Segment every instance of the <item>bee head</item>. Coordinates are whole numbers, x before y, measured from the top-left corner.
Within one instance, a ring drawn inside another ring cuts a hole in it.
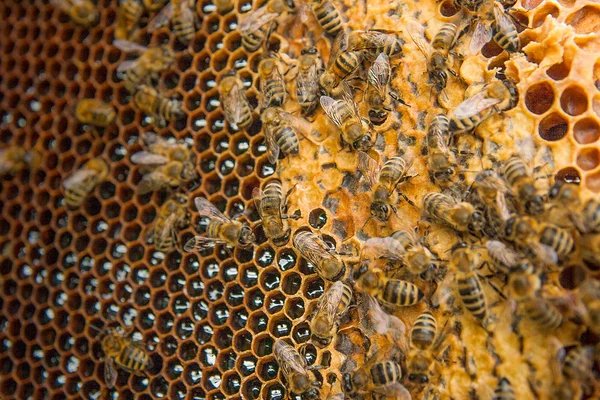
[[[437,71],[432,71],[429,75],[429,79],[434,88],[437,92],[441,92],[446,86],[447,82],[447,75],[445,71],[443,70],[435,70]]]
[[[358,151],[367,151],[373,146],[371,134],[369,133],[362,135],[362,137],[353,143],[353,148]]]
[[[307,54],[314,55],[318,54],[318,50],[314,47],[309,47],[311,48],[302,49],[301,51],[301,55],[305,55]]]
[[[322,88],[325,92],[326,93],[330,93],[331,91],[334,87],[335,81],[335,77],[332,73],[326,72],[324,73],[323,73],[319,79],[319,82]]]
[[[255,244],[255,236],[253,231],[249,226],[244,224],[241,229],[241,231],[239,241],[240,245],[244,246],[248,246],[253,244],[254,242]]]
[[[410,382],[421,385],[426,384],[430,381],[427,375],[423,374],[409,374],[408,378]]]
[[[540,195],[534,195],[526,204],[526,210],[528,214],[533,215],[537,215],[541,214],[544,210],[544,201],[542,196]]]
[[[344,392],[348,393],[352,393],[353,391],[352,377],[350,373],[344,373],[342,379],[342,383]]]
[[[370,207],[370,212],[373,217],[383,222],[388,221],[391,214],[391,207],[384,203],[372,203]]]
[[[480,232],[484,229],[485,221],[482,213],[478,211],[476,211],[471,214],[471,217],[470,222],[468,226],[470,232]]]

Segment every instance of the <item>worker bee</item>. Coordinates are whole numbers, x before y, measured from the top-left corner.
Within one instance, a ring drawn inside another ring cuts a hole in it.
[[[305,359],[301,357],[299,353],[290,345],[282,339],[278,339],[275,343],[273,351],[279,367],[286,379],[289,392],[301,395],[305,398],[318,398],[318,392],[315,386],[321,386],[318,381],[312,381],[309,375],[309,370],[317,368],[313,367],[308,367]]]
[[[484,233],[488,238],[497,239],[502,238],[506,222],[511,216],[511,210],[508,206],[505,195],[508,191],[506,185],[500,176],[493,169],[487,169],[479,172],[476,176],[472,185],[477,196],[477,200],[482,204],[485,222]]]
[[[530,215],[540,215],[544,210],[544,199],[538,192],[535,186],[535,180],[523,159],[515,155],[508,159],[502,166],[502,174],[512,192],[518,201],[518,205],[522,205],[526,213]]]
[[[345,273],[346,267],[337,254],[317,235],[310,231],[302,231],[295,234],[293,240],[293,245],[296,250],[315,267],[315,269],[319,276],[327,280],[335,282],[341,279]]]
[[[337,330],[340,318],[347,310],[352,300],[352,288],[348,285],[340,281],[333,283],[330,287],[318,300],[316,305],[315,314],[311,321],[311,332],[313,341],[322,346],[326,346],[330,344]]]
[[[347,394],[368,393],[378,394],[403,399],[408,393],[400,383],[402,376],[401,366],[395,362],[388,360],[380,361],[376,354],[366,363],[360,368],[350,373],[343,374],[343,386],[344,390]]]
[[[104,360],[105,362],[104,374],[105,382],[108,388],[114,388],[118,374],[117,367],[133,373],[138,373],[146,371],[153,367],[153,362],[146,350],[145,345],[138,341],[133,340],[129,335],[118,333],[110,329],[105,333],[101,343],[102,349],[105,354]]]
[[[261,115],[261,119],[265,127],[264,132],[268,159],[271,164],[276,164],[280,151],[287,155],[297,155],[299,152],[299,143],[298,134],[308,138],[312,129],[310,123],[304,119],[284,111],[281,108],[271,107],[264,110]]]
[[[70,176],[62,183],[65,190],[65,201],[68,206],[75,208],[81,204],[85,198],[96,186],[107,178],[110,168],[107,162],[100,158],[95,158],[90,160],[78,170]]]
[[[596,379],[593,373],[594,355],[594,349],[590,346],[584,346],[578,345],[567,352],[563,362],[562,371],[565,378],[570,382],[580,384],[583,388],[584,392],[588,395],[592,393],[593,387],[597,386]]]
[[[561,326],[563,320],[563,316],[556,306],[549,301],[538,294],[541,285],[541,281],[538,275],[534,274],[520,272],[522,273],[514,273],[509,276],[509,286],[513,297],[527,318],[541,329],[545,331],[552,331]]]
[[[244,92],[244,87],[242,82],[235,72],[228,72],[221,80],[219,86],[219,94],[225,117],[228,123],[236,130],[243,129],[252,124],[253,120],[251,108]]]
[[[489,268],[494,273],[500,273],[507,275],[514,271],[531,273],[535,272],[535,267],[531,261],[518,253],[512,248],[503,242],[495,240],[488,240],[486,243],[486,247],[489,257],[492,262]]]
[[[196,236],[188,241],[184,246],[185,252],[190,252],[194,250],[201,251],[211,248],[218,244],[223,244],[233,246],[238,246],[243,249],[252,247],[255,242],[255,236],[253,230],[245,223],[238,221],[233,221],[221,213],[211,202],[204,198],[196,197],[194,201],[200,217],[204,217],[210,220],[206,229],[206,237]]]
[[[168,0],[142,0],[143,3],[145,8],[150,11],[156,11],[162,8]]]
[[[574,239],[570,232],[555,225],[549,224],[543,224],[539,238],[540,243],[553,249],[556,253],[559,259],[564,259],[574,250]]]
[[[260,80],[260,89],[262,97],[261,102],[261,106],[263,109],[269,107],[280,107],[285,103],[286,93],[284,81],[281,69],[281,64],[273,52],[266,52],[258,66],[258,73]]]
[[[470,131],[474,129],[482,122],[493,114],[509,110],[515,107],[518,101],[518,92],[515,84],[508,80],[495,80],[484,86],[482,90],[478,92],[461,103],[455,108],[451,114],[449,125],[450,131],[457,133]]]
[[[437,331],[437,322],[433,314],[429,311],[425,311],[417,317],[410,331],[410,341],[412,346],[418,349],[423,350],[427,349],[433,344]]]
[[[578,295],[585,307],[585,321],[591,331],[597,334],[600,333],[600,282],[595,279],[587,280],[578,288]]]
[[[112,105],[95,99],[84,99],[79,101],[76,107],[75,115],[79,122],[86,124],[90,124],[99,127],[106,127],[112,124],[116,116],[116,112]]]
[[[368,74],[368,84],[364,96],[364,100],[369,107],[368,115],[372,124],[377,125],[382,125],[386,121],[391,110],[389,86],[391,71],[388,56],[381,52],[371,67]]]
[[[343,31],[344,27],[343,21],[337,8],[332,0],[310,0],[309,2],[310,6],[325,34],[331,38],[336,38]]]
[[[42,161],[42,155],[35,149],[26,150],[25,148],[18,146],[11,146],[0,149],[0,177],[5,175],[23,170],[27,168],[31,170],[38,169]]]
[[[172,27],[173,31],[179,40],[184,44],[188,44],[192,39],[196,33],[197,17],[195,13],[195,0],[171,0],[149,23],[150,32],[156,30],[165,25],[170,21],[172,22]]]
[[[526,257],[532,260],[535,264],[546,265],[555,265],[558,261],[558,255],[555,249],[545,244],[540,242],[540,234],[542,230],[539,224],[531,217],[524,217],[512,216],[505,222],[504,233],[504,239],[514,243],[515,247]]]
[[[281,181],[275,179],[268,182],[264,187],[264,192],[258,188],[253,189],[252,194],[256,207],[262,221],[263,228],[266,236],[272,241],[275,246],[281,247],[288,243],[291,231],[287,218],[292,218],[296,219],[300,216],[289,216],[285,214],[287,210],[287,199],[293,188],[285,194],[282,187]]]
[[[504,377],[500,377],[497,385],[494,391],[494,400],[517,400],[516,394],[509,380]]]
[[[115,33],[115,38],[118,40],[129,40],[132,36],[133,32],[138,28],[138,25],[144,11],[142,4],[137,0],[120,0],[118,9],[117,10],[117,15]]]
[[[341,137],[343,145],[348,145],[355,150],[359,150],[366,151],[372,147],[374,142],[368,121],[360,117],[357,106],[352,97],[351,93],[345,90],[343,93],[343,98],[339,100],[335,100],[328,96],[320,96],[320,103],[323,109],[329,118],[341,131]]]
[[[520,42],[517,29],[514,22],[509,16],[500,2],[493,0],[487,0],[476,9],[479,17],[470,42],[470,51],[474,54],[478,53],[484,45],[492,39],[502,48],[508,52],[513,53],[519,51],[520,47]]]
[[[348,44],[346,33],[340,33],[336,38],[332,46],[326,69],[319,78],[319,83],[323,90],[328,94],[332,94],[337,89],[336,93],[341,90],[337,87],[358,69],[364,58],[364,52],[359,50],[353,51],[347,50]],[[342,86],[341,92],[345,92],[345,87]]]
[[[423,201],[423,208],[428,215],[432,218],[434,222],[448,226],[459,232],[468,232],[473,235],[480,236],[481,232],[484,227],[485,221],[482,214],[471,204],[467,202],[458,202],[451,197],[441,193],[433,192],[425,195]]]
[[[239,28],[242,38],[242,45],[247,52],[252,53],[256,51],[267,41],[274,26],[277,18],[294,10],[295,6],[292,0],[270,0],[267,4],[263,6],[243,17],[239,24]]]
[[[73,20],[77,24],[87,27],[94,26],[97,22],[99,17],[99,13],[96,5],[92,2],[88,0],[51,0],[51,3],[57,6]]]
[[[562,227],[573,227],[578,228],[579,232],[586,233],[588,229],[588,224],[583,215],[582,210],[583,209],[579,184],[569,183],[561,180],[557,180],[548,191],[548,199],[551,205],[548,210],[548,217],[551,222]]]
[[[363,263],[356,272],[355,277],[357,283],[357,287],[362,291],[375,297],[380,301],[391,307],[404,307],[414,305],[421,301],[424,295],[422,291],[415,285],[407,281],[392,278],[388,278],[382,270],[376,267],[370,269],[367,263]]]
[[[124,61],[117,67],[117,72],[125,72],[124,83],[125,87],[130,93],[134,93],[138,87],[144,84],[149,83],[149,79],[156,79],[158,75],[170,68],[175,60],[175,56],[172,50],[166,45],[156,47],[148,48],[126,40],[114,40],[113,44],[122,51],[129,53],[134,53],[141,54],[137,59]]]
[[[186,207],[187,202],[187,198],[181,194],[177,194],[173,198],[166,201],[162,206],[158,214],[157,219],[153,227],[147,234],[148,238],[151,238],[157,250],[165,253],[171,250],[176,242],[176,238],[175,233],[176,229],[183,229],[189,225],[189,214]]]
[[[585,203],[581,212],[582,218],[585,222],[586,227],[584,232],[591,233],[600,233],[600,203],[597,199],[591,198]]]
[[[433,89],[438,93],[445,89],[450,70],[448,67],[448,54],[453,47],[457,36],[457,26],[453,23],[447,23],[443,25],[435,36],[430,44],[426,43],[422,25],[414,20],[411,20],[408,27],[408,32],[412,40],[420,51],[425,57],[427,61],[428,82],[432,85]]]
[[[486,297],[481,283],[476,272],[474,270],[477,266],[477,254],[465,242],[460,242],[452,247],[450,262],[451,269],[456,272],[455,278],[459,296],[461,299],[465,308],[482,326],[486,327],[489,322],[489,314]]]
[[[297,63],[298,74],[296,78],[296,98],[302,109],[303,115],[309,115],[315,110],[318,99],[318,78],[323,69],[323,61],[315,46],[307,49],[303,49]]]
[[[372,296],[362,292],[361,299],[361,307],[359,308],[362,324],[368,331],[369,335],[374,334],[385,335],[390,343],[393,343],[401,352],[406,352],[408,348],[408,344],[406,338],[406,325],[399,318],[384,311],[377,300]]]
[[[449,122],[447,116],[443,114],[438,114],[432,119],[427,132],[426,141],[428,153],[428,170],[431,182],[442,187],[446,187],[453,183],[452,178],[455,174],[456,163],[454,157],[449,148],[448,144],[450,140],[450,136],[448,130]]]
[[[136,90],[133,99],[134,104],[143,112],[151,116],[159,127],[165,127],[167,122],[185,115],[182,109],[182,102],[178,100],[169,98],[157,91],[154,87],[143,85]]]
[[[355,30],[350,31],[347,36],[347,51],[365,51],[371,60],[377,57],[380,53],[384,53],[389,59],[394,59],[400,57],[402,54],[402,42],[398,34],[400,32],[389,30],[374,29],[365,31]]]

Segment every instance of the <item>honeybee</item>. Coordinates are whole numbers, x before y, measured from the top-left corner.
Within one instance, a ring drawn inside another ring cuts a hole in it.
[[[483,207],[484,218],[486,222],[484,230],[485,235],[490,238],[497,239],[502,237],[506,222],[511,216],[511,211],[508,206],[505,195],[509,191],[504,182],[494,170],[490,169],[486,169],[479,172],[476,176],[472,185],[477,195],[478,199],[482,203]]]
[[[101,158],[95,158],[90,160],[79,169],[76,171],[63,182],[63,186],[65,191],[65,201],[67,205],[73,208],[79,207],[89,193],[94,189],[96,185],[100,183],[106,179],[110,170],[109,164]]]
[[[346,312],[352,300],[352,288],[348,285],[340,281],[333,283],[327,291],[318,299],[315,310],[315,314],[311,321],[311,329],[312,339],[321,346],[326,346],[330,344],[334,336],[337,331],[340,317]]]
[[[275,343],[273,351],[278,364],[286,379],[289,392],[301,395],[310,398],[317,398],[318,392],[315,386],[320,386],[319,381],[312,381],[309,375],[309,370],[317,368],[313,367],[308,367],[305,359],[301,357],[299,353],[290,345],[282,339],[278,339]]]
[[[600,201],[594,198],[589,199],[584,203],[582,203],[580,188],[578,184],[556,181],[547,194],[552,205],[549,211],[556,213],[551,215],[553,223],[561,227],[565,227],[574,226],[581,233],[590,233],[600,231]]]
[[[310,123],[304,119],[284,111],[281,108],[271,107],[264,110],[261,115],[261,119],[265,127],[264,132],[268,159],[271,164],[275,164],[278,160],[280,151],[287,155],[297,155],[299,152],[299,143],[298,134],[307,137],[310,133],[312,128]]]
[[[184,44],[188,44],[194,36],[196,32],[196,27],[198,18],[195,13],[195,0],[172,0],[149,22],[149,28],[151,32],[165,25],[170,21],[172,21],[172,27],[173,31],[179,40]]]
[[[428,80],[434,90],[438,93],[445,89],[450,71],[448,64],[448,54],[453,47],[457,36],[457,26],[453,23],[447,23],[443,25],[435,36],[430,44],[426,43],[422,25],[414,20],[411,20],[408,27],[408,33],[412,40],[420,51],[425,57],[427,61]]]
[[[586,227],[585,231],[589,233],[600,233],[600,202],[596,199],[592,198],[585,203],[581,213],[582,213],[582,218],[585,222]]]
[[[446,187],[453,183],[452,178],[455,175],[456,161],[448,146],[450,139],[449,130],[449,121],[447,116],[443,114],[438,114],[431,121],[427,132],[426,141],[428,152],[428,170],[431,182],[442,187]]]
[[[175,56],[172,50],[166,45],[150,48],[125,40],[114,40],[112,44],[124,52],[131,53],[136,53],[141,54],[137,59],[124,61],[117,67],[117,72],[125,72],[124,84],[125,88],[131,93],[135,92],[139,86],[149,82],[149,79],[156,79],[158,75],[170,68],[175,60]]]
[[[590,346],[583,346],[579,345],[569,350],[566,354],[562,368],[563,375],[569,382],[580,384],[587,395],[591,394],[594,387],[597,387],[597,383],[593,373],[594,355],[593,357],[594,349]]]
[[[509,380],[504,377],[500,377],[497,385],[494,391],[494,400],[517,400],[516,394]]]
[[[229,72],[220,80],[219,89],[220,98],[226,120],[235,130],[244,129],[253,123],[252,111],[250,105],[244,91],[244,87],[242,82],[234,72]]]
[[[492,39],[501,47],[509,53],[513,53],[519,51],[520,47],[520,42],[517,29],[513,21],[509,16],[500,2],[493,0],[486,0],[477,8],[478,20],[470,42],[470,51],[474,54],[478,53],[484,45]]]
[[[541,229],[538,223],[532,217],[519,217],[513,216],[506,221],[504,229],[504,239],[514,243],[517,249],[536,264],[547,265],[555,265],[558,261],[558,255],[553,248],[540,242],[540,235]]]
[[[292,190],[284,193],[281,182],[277,178],[266,183],[264,187],[264,192],[258,188],[254,189],[252,195],[264,229],[265,235],[272,241],[275,246],[281,247],[288,243],[291,231],[287,218],[299,218],[299,216],[289,216],[285,214],[287,210],[287,198]]]
[[[79,122],[86,124],[90,124],[99,127],[106,127],[112,124],[116,116],[116,112],[112,105],[95,99],[84,99],[79,101],[76,107],[75,115]]]
[[[350,373],[343,374],[343,386],[344,390],[347,394],[366,393],[378,394],[388,396],[395,396],[392,398],[401,399],[411,398],[407,390],[400,383],[402,376],[401,366],[395,362],[389,360],[379,361],[378,355],[375,355],[366,363],[360,368]]]
[[[600,265],[600,234],[587,234],[581,236],[578,241],[578,245],[580,249],[582,257],[586,264],[595,269]]]
[[[574,250],[574,241],[573,237],[569,231],[551,224],[543,224],[541,232],[539,236],[539,242],[553,249],[556,253],[559,259],[564,259]]]
[[[455,108],[451,114],[449,125],[450,131],[457,133],[470,131],[474,129],[482,122],[493,114],[509,110],[515,107],[518,101],[518,91],[514,83],[509,80],[495,80],[484,86],[482,90],[478,92],[461,103]]]
[[[242,45],[246,51],[252,53],[256,51],[267,41],[274,26],[277,18],[294,10],[295,6],[292,0],[270,0],[267,4],[250,13],[242,18],[239,24],[239,28],[242,38]]]
[[[325,34],[331,38],[335,38],[344,30],[344,24],[336,5],[330,0],[309,0],[309,4],[319,23],[325,32]]]
[[[496,240],[488,240],[486,243],[486,247],[489,257],[492,262],[490,269],[493,273],[501,273],[508,276],[513,271],[533,273],[535,272],[535,267],[531,261],[518,253],[513,249],[504,243]]]
[[[585,307],[585,321],[591,331],[597,334],[600,333],[600,282],[594,279],[587,279],[578,289],[578,295]]]
[[[361,254],[364,258],[364,253],[375,253],[376,256],[383,257],[401,262],[403,266],[406,266],[410,273],[414,275],[420,275],[435,267],[433,260],[433,255],[429,249],[421,243],[420,239],[412,232],[408,230],[399,230],[392,233],[389,237],[381,238],[370,238],[364,244]]]
[[[57,6],[65,13],[76,23],[83,26],[88,27],[95,25],[98,21],[99,13],[96,5],[92,2],[88,0],[51,0],[51,3]]]
[[[421,301],[424,295],[422,291],[415,285],[407,281],[398,279],[388,278],[382,270],[376,267],[369,268],[368,264],[363,263],[355,273],[355,277],[357,284],[357,288],[363,292],[375,297],[380,301],[391,307],[404,307],[414,305]]]
[[[133,98],[133,102],[139,109],[152,117],[156,123],[158,127],[165,127],[168,121],[181,117],[185,114],[182,109],[182,101],[175,99],[171,99],[160,93],[153,87],[142,85],[136,91]]]
[[[466,232],[479,237],[484,227],[485,221],[482,214],[471,204],[467,202],[458,202],[451,197],[441,193],[433,192],[425,195],[423,199],[423,208],[428,215],[437,223],[449,226],[459,232]]]
[[[316,271],[320,277],[333,282],[340,280],[344,275],[346,271],[345,265],[336,253],[317,235],[310,231],[302,231],[296,233],[293,238],[293,245],[296,250],[315,267]]]
[[[38,169],[42,161],[42,155],[37,150],[33,149],[28,150],[19,146],[10,146],[0,149],[0,177],[5,175],[23,170],[27,168],[31,170]]]
[[[364,58],[364,54],[361,50],[351,51],[347,49],[348,45],[347,36],[342,31],[336,38],[332,46],[326,69],[319,78],[319,83],[322,88],[327,94],[332,94],[336,89],[336,95],[339,90],[338,86],[355,72],[361,64]],[[345,88],[341,88],[343,93]]]
[[[151,238],[157,250],[165,253],[171,250],[176,242],[176,238],[175,233],[176,229],[183,229],[189,225],[189,214],[186,207],[187,202],[187,198],[180,194],[176,194],[173,198],[166,201],[162,206],[158,214],[157,219],[153,227],[148,233],[148,237]]]
[[[302,109],[303,115],[309,115],[315,110],[318,99],[318,79],[323,69],[323,61],[315,46],[307,49],[303,49],[300,57],[297,62],[298,74],[296,78],[296,98]]]
[[[383,310],[377,300],[372,296],[363,292],[361,297],[362,301],[361,308],[359,309],[363,326],[368,329],[369,334],[374,334],[385,335],[390,343],[392,343],[401,351],[405,353],[409,347],[406,338],[406,326],[398,317],[389,314]]]
[[[465,242],[460,242],[452,247],[450,262],[451,269],[456,272],[455,278],[459,296],[466,310],[485,328],[490,321],[490,317],[485,293],[477,274],[474,270],[477,266],[477,254]]]
[[[540,215],[544,210],[544,199],[538,192],[535,186],[535,180],[532,175],[523,159],[515,155],[508,159],[502,166],[502,173],[509,187],[514,194],[518,201],[518,205],[521,205],[525,212],[530,215]]]
[[[344,90],[342,99],[336,100],[328,96],[320,96],[320,103],[327,116],[341,131],[341,138],[344,145],[348,145],[355,150],[359,150],[366,151],[372,147],[374,142],[368,123],[365,119],[360,117],[358,109],[349,91]]]
[[[371,59],[377,57],[380,53],[384,53],[389,59],[395,59],[402,55],[402,42],[397,31],[376,29],[375,29],[365,31],[353,30],[348,33],[347,40],[347,51],[365,51]]]
[[[372,66],[370,67],[368,75],[368,84],[364,96],[364,100],[369,107],[368,115],[372,124],[377,125],[382,125],[386,121],[391,110],[389,86],[391,70],[388,57],[384,53],[380,53]]]
[[[418,316],[413,325],[410,332],[410,337],[411,345],[420,350],[424,350],[428,348],[433,344],[437,331],[437,322],[433,314],[429,311],[425,311]]]
[[[156,11],[162,8],[168,0],[142,0],[143,3],[145,8],[150,11]]]
[[[137,0],[120,0],[118,9],[117,10],[117,16],[115,32],[115,38],[118,40],[129,40],[134,32],[137,28],[142,15],[144,11],[142,4]]]
[[[209,223],[206,229],[206,237],[196,236],[188,241],[184,246],[184,251],[189,252],[194,250],[201,251],[211,248],[218,244],[223,244],[233,246],[238,246],[243,249],[252,247],[255,242],[255,236],[253,230],[245,223],[238,221],[233,221],[221,213],[211,202],[204,198],[196,197],[194,201],[200,217],[205,217],[210,219]]]
[[[260,80],[260,89],[262,97],[261,102],[262,108],[273,107],[280,107],[284,104],[286,96],[285,84],[281,70],[281,64],[273,52],[266,52],[258,66],[258,73]]]
[[[563,320],[563,316],[556,306],[549,301],[538,294],[541,284],[540,278],[536,274],[524,273],[514,273],[509,276],[509,285],[513,298],[517,301],[517,305],[521,308],[526,317],[541,329],[545,331],[552,331],[561,326]]]
[[[146,349],[145,345],[138,341],[133,340],[129,335],[119,333],[110,329],[105,333],[101,343],[102,349],[105,354],[104,360],[105,364],[104,374],[105,382],[108,388],[114,388],[118,374],[117,367],[133,373],[138,373],[146,371],[153,367],[153,363]]]

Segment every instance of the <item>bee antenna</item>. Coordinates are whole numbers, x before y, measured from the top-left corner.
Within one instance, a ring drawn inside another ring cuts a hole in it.
[[[90,327],[101,333],[106,329],[103,329],[93,324],[88,324]]]

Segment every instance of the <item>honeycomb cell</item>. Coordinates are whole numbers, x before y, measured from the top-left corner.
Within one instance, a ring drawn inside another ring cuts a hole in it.
[[[585,181],[586,187],[588,188],[592,191],[596,193],[600,192],[600,172],[596,172],[586,176]]]
[[[525,94],[525,104],[528,110],[533,113],[539,115],[543,114],[551,108],[554,102],[555,96],[553,88],[548,82],[543,81],[528,88]]]
[[[544,5],[535,11],[532,21],[532,27],[537,28],[543,24],[547,16],[551,16],[555,19],[559,14],[559,9],[555,4],[546,2]]]
[[[592,170],[597,167],[600,162],[600,153],[597,148],[593,147],[589,147],[580,149],[576,159],[577,164],[582,170],[587,171]]]
[[[600,31],[600,8],[594,5],[585,5],[585,6],[567,16],[565,21],[567,24],[572,26],[577,34],[588,34]]]
[[[561,95],[560,101],[561,107],[566,113],[570,115],[575,116],[579,115],[585,112],[589,106],[586,93],[584,89],[579,86],[571,86],[566,88]]]
[[[555,179],[557,180],[561,180],[570,183],[577,183],[577,184],[581,182],[581,177],[579,171],[576,169],[571,167],[567,167],[560,170],[555,174]]]
[[[563,138],[567,134],[568,128],[568,123],[566,117],[559,113],[554,112],[541,119],[543,120],[539,123],[538,132],[541,138],[548,141],[557,141]]]
[[[585,118],[576,122],[573,128],[573,134],[574,138],[578,143],[583,144],[588,144],[592,143],[596,141],[600,138],[600,126],[596,120],[591,118]]]

